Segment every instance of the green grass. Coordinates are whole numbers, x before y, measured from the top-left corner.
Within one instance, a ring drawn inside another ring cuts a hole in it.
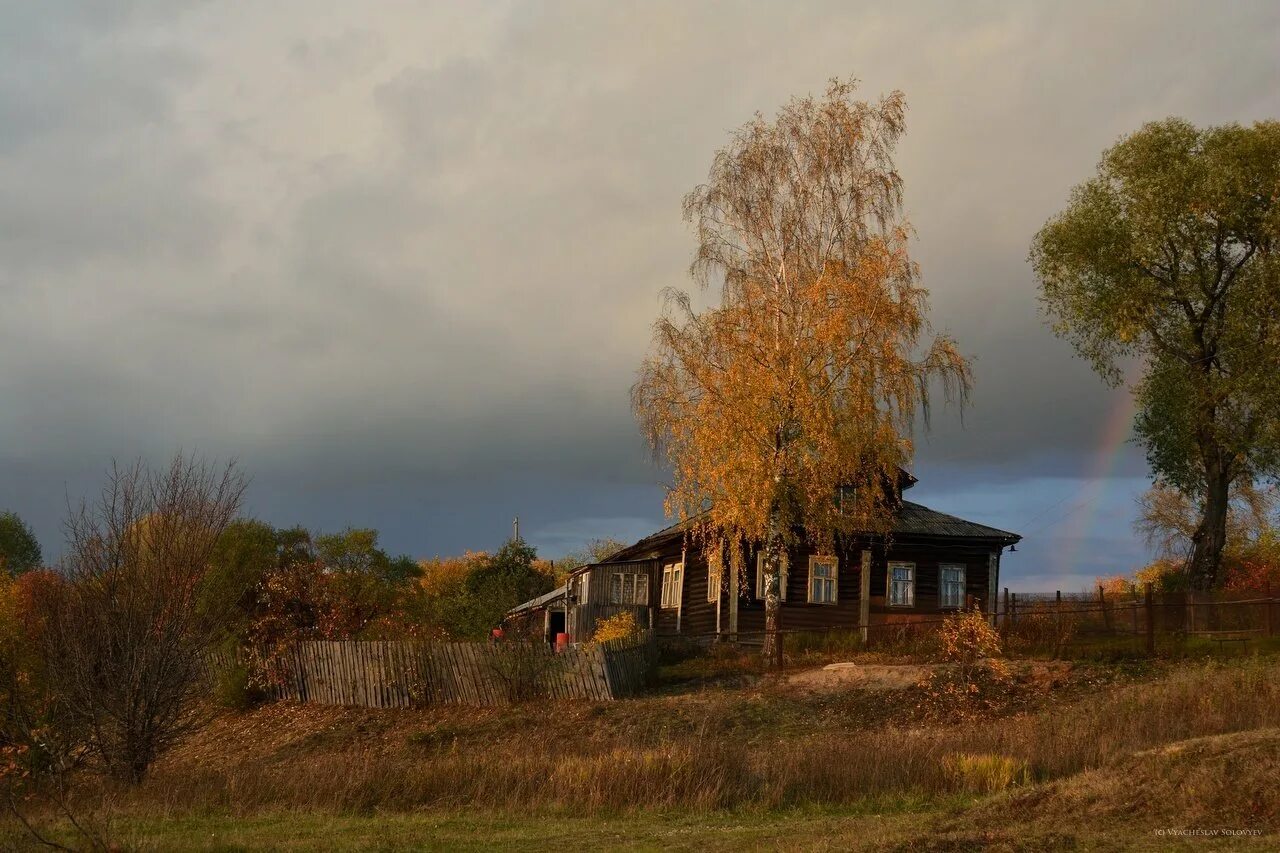
[[[1078,821],[1061,828],[1020,827],[994,822],[989,827],[962,824],[966,802],[952,799],[867,804],[856,808],[694,814],[644,813],[615,816],[577,817],[558,815],[517,817],[471,812],[395,813],[359,816],[298,812],[264,813],[243,818],[211,813],[170,817],[128,817],[115,820],[113,838],[126,849],[142,851],[204,851],[315,850],[581,851],[598,850],[661,851],[824,850],[974,850],[987,848],[1036,851],[1063,849],[1202,850],[1206,849],[1273,850],[1274,836],[1213,841],[1202,839],[1176,840],[1158,836],[1150,827],[1132,828],[1121,822],[1097,828]],[[0,833],[0,846],[16,846],[17,836]],[[74,837],[58,831],[57,839],[74,844]]]

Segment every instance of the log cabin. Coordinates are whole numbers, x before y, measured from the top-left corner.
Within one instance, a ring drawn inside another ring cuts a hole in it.
[[[988,613],[995,613],[1001,553],[1021,540],[1019,535],[950,515],[904,499],[901,493],[915,485],[916,479],[904,471],[896,490],[889,535],[857,534],[840,538],[830,553],[808,547],[791,548],[784,566],[781,619],[783,631],[836,628],[868,630],[876,625],[936,620],[943,614],[976,604]],[[561,588],[511,610],[507,621],[553,642],[557,633],[566,633],[570,642],[590,640],[600,619],[630,610],[642,627],[656,628],[659,638],[681,636],[704,641],[728,635],[747,639],[764,636],[763,558],[758,549],[747,552],[747,577],[734,584],[728,573],[713,573],[699,547],[687,534],[691,520],[661,530],[597,562],[575,569]]]

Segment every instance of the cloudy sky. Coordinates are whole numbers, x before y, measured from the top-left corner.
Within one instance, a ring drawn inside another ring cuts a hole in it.
[[[253,477],[247,509],[276,524],[379,527],[390,550],[424,556],[498,545],[518,513],[525,536],[553,557],[594,536],[638,537],[661,525],[661,472],[650,463],[628,409],[628,391],[666,285],[684,285],[693,242],[678,208],[732,128],[838,76],[858,76],[868,98],[897,87],[909,98],[909,128],[898,157],[935,325],[950,331],[976,360],[977,393],[963,423],[945,414],[920,444],[914,500],[1025,534],[1026,542],[1004,565],[1015,588],[1074,588],[1143,560],[1130,526],[1147,471],[1139,449],[1124,444],[1127,395],[1110,392],[1042,325],[1026,255],[1031,237],[1118,136],[1170,114],[1207,124],[1280,117],[1280,7],[1273,3],[459,3],[0,2],[0,504],[30,520],[50,557],[59,554],[65,501],[94,489],[111,457],[162,459],[180,448],[238,460]]]

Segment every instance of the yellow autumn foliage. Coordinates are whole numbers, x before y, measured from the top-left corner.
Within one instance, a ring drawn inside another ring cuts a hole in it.
[[[633,611],[624,611],[598,621],[592,641],[599,643],[614,640],[625,639],[636,636],[641,632]]]
[[[738,544],[790,538],[800,528],[814,541],[830,542],[838,532],[886,530],[892,507],[890,487],[912,459],[912,428],[917,411],[928,411],[930,383],[941,385],[949,399],[964,399],[971,381],[970,367],[948,336],[933,337],[927,321],[927,296],[908,250],[911,228],[900,216],[902,185],[891,154],[904,129],[905,101],[897,91],[872,104],[854,99],[854,82],[832,81],[825,98],[795,98],[770,122],[761,116],[741,128],[715,158],[707,181],[684,199],[685,217],[694,224],[699,239],[692,271],[700,284],[719,288],[719,304],[700,311],[687,294],[673,291],[654,329],[654,346],[633,389],[633,407],[649,439],[670,464],[675,478],[666,499],[669,514],[698,519],[693,532],[705,538],[710,561],[717,566],[742,560]]]

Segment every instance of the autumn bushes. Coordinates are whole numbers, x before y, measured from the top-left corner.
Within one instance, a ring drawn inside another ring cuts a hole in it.
[[[379,547],[377,531],[351,528],[336,534],[313,534],[301,528],[275,529],[263,522],[247,520],[233,523],[221,540],[205,581],[203,605],[210,611],[227,613],[228,638],[252,648],[277,648],[303,640],[436,638],[484,639],[510,607],[550,590],[555,582],[548,562],[537,560],[534,549],[522,542],[509,542],[493,555],[475,551],[462,557],[416,562],[407,557],[392,557]]]
[[[320,639],[484,636],[512,605],[552,588],[550,566],[537,562],[532,548],[514,541],[495,554],[422,564],[381,550],[375,531],[354,529],[326,535],[236,518],[246,480],[231,466],[217,466],[178,454],[167,467],[112,466],[99,499],[72,509],[67,520],[68,542],[59,571],[29,571],[15,578],[0,570],[0,787],[10,803],[93,782],[95,776],[127,785],[139,785],[160,755],[208,721],[211,674],[214,700],[228,707],[248,709],[272,682],[272,661],[298,641]]]

